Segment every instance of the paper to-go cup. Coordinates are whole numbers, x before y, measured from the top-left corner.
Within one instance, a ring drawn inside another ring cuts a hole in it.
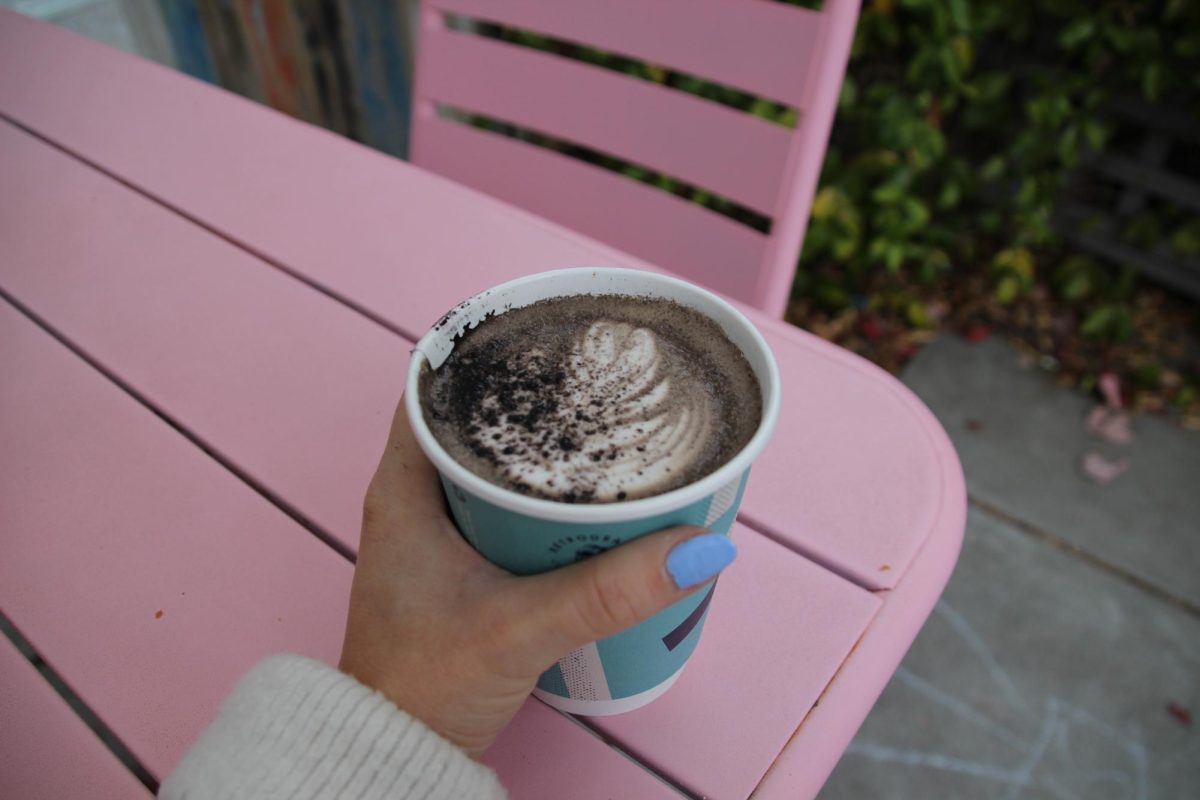
[[[694,524],[728,535],[738,510],[752,463],[768,441],[777,419],[780,402],[779,374],[773,357],[761,334],[740,312],[718,296],[685,281],[652,273],[618,268],[577,268],[535,274],[494,287],[458,304],[417,343],[406,382],[406,409],[419,444],[439,472],[453,518],[465,538],[489,560],[516,574],[534,574],[570,564],[642,535],[680,524]],[[548,298],[613,294],[670,299],[713,319],[745,356],[758,379],[762,393],[762,421],[752,438],[729,462],[692,484],[650,498],[599,504],[573,504],[530,497],[486,481],[455,461],[439,444],[428,427],[420,405],[419,382],[423,366],[439,367],[453,350],[457,337],[492,316]],[[716,583],[712,581],[683,600],[626,631],[571,652],[541,676],[534,694],[550,705],[575,714],[606,715],[633,710],[657,698],[674,683],[697,644]]]

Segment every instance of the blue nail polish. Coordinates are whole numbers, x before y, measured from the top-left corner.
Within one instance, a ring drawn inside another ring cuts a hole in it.
[[[679,588],[684,589],[697,585],[713,577],[734,560],[737,554],[736,546],[727,535],[716,533],[708,533],[693,537],[675,546],[668,555],[666,561],[666,568]]]

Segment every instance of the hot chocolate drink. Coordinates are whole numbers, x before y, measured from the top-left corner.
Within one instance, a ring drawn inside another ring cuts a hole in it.
[[[490,317],[462,336],[449,357],[435,372],[426,367],[420,382],[420,399],[426,422],[442,447],[463,466],[492,483],[536,497],[570,503],[626,501],[660,494],[696,481],[720,467],[745,446],[759,426],[762,410],[761,389],[750,364],[714,321],[691,309],[668,300],[619,295],[579,295],[546,300]]]

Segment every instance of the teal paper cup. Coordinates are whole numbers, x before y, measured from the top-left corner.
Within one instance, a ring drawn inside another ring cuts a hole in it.
[[[438,322],[416,345],[406,385],[407,412],[418,442],[438,470],[454,520],[465,538],[488,559],[515,574],[534,574],[565,566],[647,533],[682,524],[698,525],[728,535],[735,518],[752,464],[769,439],[780,410],[780,384],[777,366],[764,339],[749,320],[726,301],[686,281],[647,272],[612,268],[580,268],[541,273],[502,284],[462,302]],[[580,295],[616,294],[669,299],[696,310],[715,321],[733,343],[741,349],[758,378],[762,393],[762,418],[757,431],[745,447],[719,469],[692,484],[649,498],[602,504],[572,504],[529,497],[488,482],[460,465],[441,447],[425,423],[417,388],[423,368],[438,368],[453,350],[456,337],[488,317],[547,298]],[[697,644],[715,587],[715,579],[678,603],[625,631],[569,653],[541,676],[534,694],[550,705],[574,714],[607,715],[633,710],[659,697],[676,681]]]

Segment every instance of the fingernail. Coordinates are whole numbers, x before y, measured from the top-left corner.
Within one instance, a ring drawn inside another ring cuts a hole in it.
[[[716,575],[733,561],[737,554],[736,546],[728,536],[720,533],[708,533],[693,537],[675,546],[666,557],[666,568],[678,587],[684,589],[700,584]]]

